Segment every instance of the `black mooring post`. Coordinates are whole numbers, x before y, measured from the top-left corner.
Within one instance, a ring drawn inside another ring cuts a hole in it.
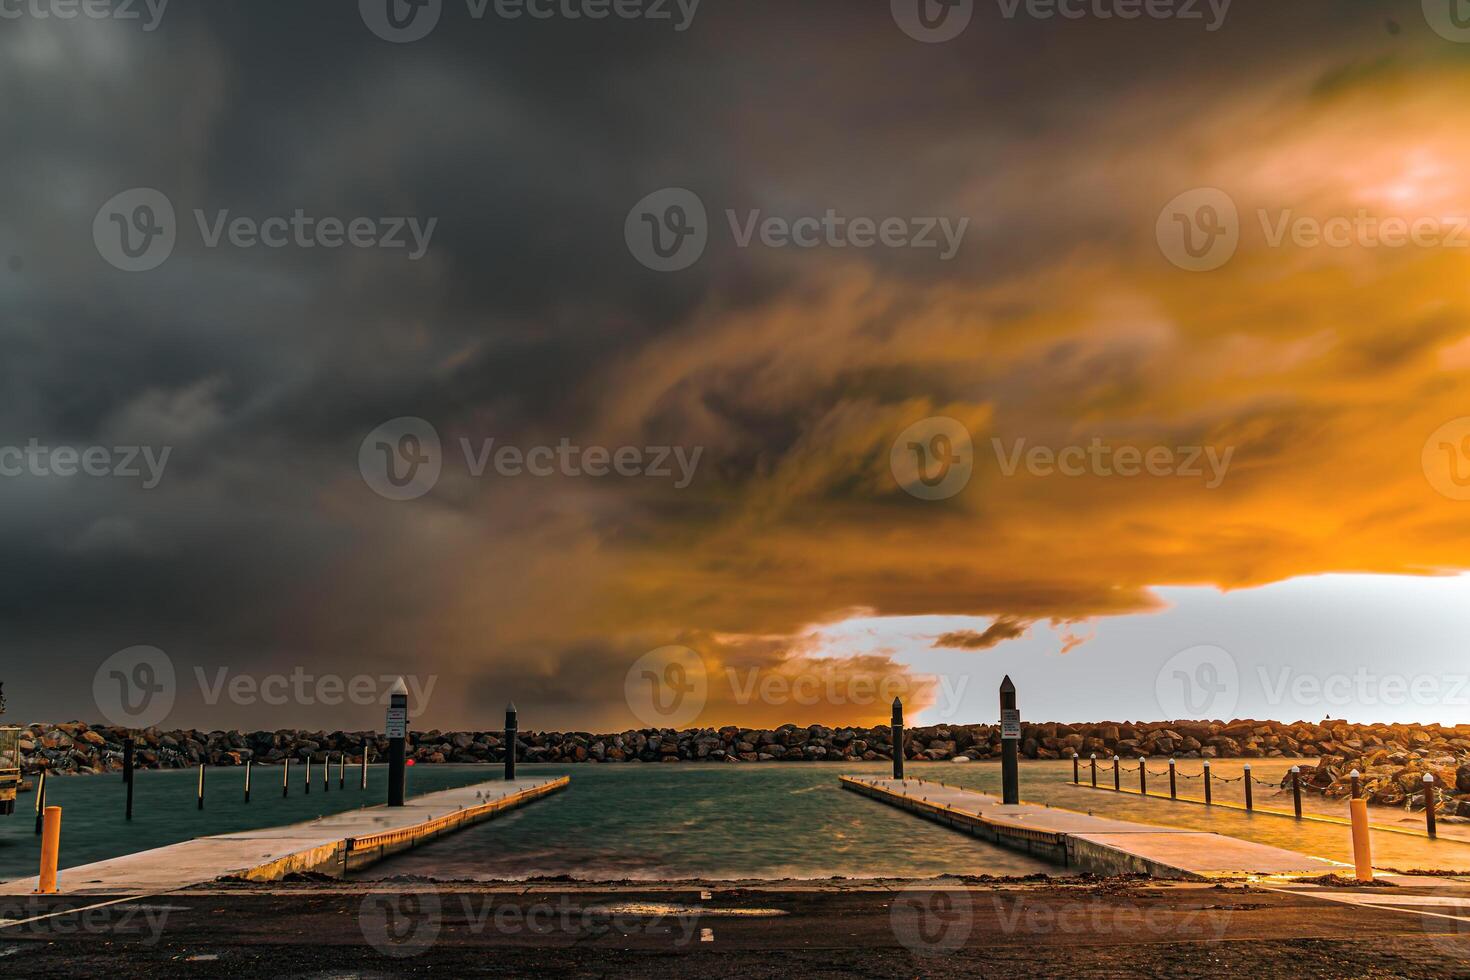
[[[904,727],[903,706],[900,698],[895,697],[892,703],[892,710],[890,732],[892,747],[893,778],[900,781],[904,780],[904,744],[905,738]]]
[[[124,753],[123,766],[123,771],[125,786],[125,819],[131,822],[133,815],[134,779],[135,757],[135,739],[126,737],[123,744]]]
[[[386,733],[389,741],[388,806],[393,807],[405,806],[406,784],[407,689],[406,683],[401,677],[396,683],[390,694]]]
[[[312,780],[311,770],[312,762],[311,754],[307,753],[305,760],[304,790],[305,794],[309,794],[311,790]]]
[[[507,781],[515,780],[516,776],[517,747],[518,735],[518,716],[516,706],[512,702],[507,705],[505,716],[505,728],[504,732],[505,750],[504,776]]]
[[[253,765],[253,759],[246,759],[244,779],[244,802],[247,804],[251,802],[251,788]]]
[[[198,810],[205,810],[205,763],[200,763],[198,773]]]
[[[1002,752],[1003,804],[1019,804],[1018,751],[1020,736],[1020,724],[1015,686],[1007,674],[1000,685],[1000,695]]]
[[[324,793],[330,792],[330,754],[329,752],[324,755],[322,767],[322,773],[323,783],[322,788]]]
[[[288,755],[283,761],[282,798],[289,797],[289,783],[290,775],[289,771],[290,763],[290,759]]]
[[[1097,787],[1097,760],[1096,753],[1091,753],[1090,758],[1091,785],[1093,789]]]
[[[1243,776],[1245,803],[1248,812],[1253,810],[1253,789],[1250,763],[1246,763],[1243,767]]]
[[[1361,789],[1360,788],[1360,775],[1358,769],[1354,769],[1350,771],[1351,789],[1351,799],[1356,799],[1360,798]]]
[[[1210,761],[1206,758],[1203,762],[1203,781],[1204,801],[1206,805],[1212,805],[1212,793],[1211,770]]]
[[[1435,809],[1436,805],[1434,789],[1434,775],[1426,773],[1423,778],[1427,836],[1432,839],[1437,837]]]
[[[1074,784],[1080,784],[1080,762],[1078,753],[1074,752],[1072,756],[1073,766],[1073,774]]]
[[[1172,757],[1168,764],[1170,795],[1171,800],[1177,799],[1176,766],[1176,762]]]
[[[345,765],[346,753],[342,751],[339,755],[339,791],[345,790]]]
[[[1146,757],[1140,755],[1139,760],[1140,788],[1140,794],[1147,797],[1147,780]]]
[[[46,798],[47,790],[46,785],[47,771],[43,769],[40,774],[36,794],[35,836],[41,836],[43,832],[43,826],[44,812],[46,808]]]
[[[1114,790],[1119,792],[1121,791],[1120,782],[1120,757],[1116,753],[1113,757],[1113,772]]]
[[[1290,769],[1293,796],[1294,814],[1297,819],[1301,819],[1302,815],[1301,789],[1300,776],[1300,767],[1294,766]]]

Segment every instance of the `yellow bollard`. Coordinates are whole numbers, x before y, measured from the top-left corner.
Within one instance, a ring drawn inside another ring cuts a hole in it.
[[[57,880],[62,810],[59,806],[47,806],[44,813],[42,848],[38,894],[55,894],[57,890]]]
[[[1371,858],[1370,837],[1366,799],[1352,799],[1350,803],[1350,810],[1353,846],[1357,880],[1365,882],[1373,882],[1373,872]]]

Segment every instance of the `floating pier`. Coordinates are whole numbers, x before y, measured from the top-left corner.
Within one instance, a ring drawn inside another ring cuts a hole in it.
[[[340,877],[400,851],[410,849],[567,787],[570,777],[499,780],[427,794],[407,801],[402,807],[373,806],[292,825],[205,837],[60,871],[59,895],[131,895],[160,894],[229,877],[261,881],[277,880],[290,873],[311,872]],[[30,895],[37,889],[37,877],[0,883],[0,895]]]
[[[1163,878],[1192,880],[1257,876],[1298,877],[1342,872],[1346,865],[1220,834],[1128,822],[1032,804],[1005,804],[1001,799],[974,791],[922,780],[840,776],[842,787],[1004,846],[1040,856],[1063,866],[1101,874],[1144,873]]]

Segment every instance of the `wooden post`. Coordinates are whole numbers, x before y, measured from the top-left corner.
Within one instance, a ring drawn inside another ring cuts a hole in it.
[[[1243,779],[1246,810],[1253,811],[1253,789],[1250,763],[1245,763],[1243,769]]]
[[[360,789],[365,790],[368,788],[368,749],[366,739],[364,739],[363,751],[361,761],[361,782]]]
[[[198,810],[202,811],[205,807],[205,764],[200,762],[198,773]]]
[[[1212,789],[1210,761],[1206,758],[1203,762],[1203,775],[1204,801],[1206,805],[1212,805]]]
[[[1356,768],[1350,771],[1351,791],[1351,799],[1359,799],[1361,795],[1360,782],[1360,773]]]
[[[339,791],[345,790],[345,765],[346,751],[339,753]]]
[[[324,755],[323,765],[322,763],[323,792],[326,793],[330,791],[330,754],[329,752]]]
[[[1090,764],[1091,786],[1097,788],[1097,760],[1096,753],[1090,753]]]
[[[1373,878],[1370,838],[1366,799],[1355,798],[1349,802],[1356,876],[1359,881],[1371,882]]]
[[[125,788],[125,819],[131,822],[133,815],[134,780],[135,776],[135,740],[127,737],[124,741],[124,760],[123,764]]]
[[[47,806],[44,811],[44,820],[38,894],[55,894],[57,890],[57,872],[59,856],[62,811],[60,807]]]
[[[516,779],[516,773],[518,730],[518,714],[515,706],[512,702],[507,705],[505,717],[505,780],[510,781]],[[902,749],[901,744],[895,757],[902,758]]]
[[[43,769],[40,774],[37,790],[35,822],[35,836],[41,836],[43,832],[44,813],[46,806],[46,787],[47,771]]]
[[[1426,773],[1423,778],[1427,834],[1431,838],[1437,837],[1436,825],[1434,783],[1434,778],[1432,774]]]
[[[999,689],[1001,716],[1003,804],[1019,804],[1018,748],[1021,736],[1019,715],[1015,685],[1007,675],[1003,679]]]
[[[1139,756],[1140,795],[1147,796],[1147,788],[1146,779],[1147,775],[1146,766],[1146,756]]]
[[[904,728],[903,707],[900,697],[895,697],[892,703],[892,711],[890,729],[892,748],[893,778],[897,780],[904,780]]]
[[[283,761],[283,769],[282,792],[283,798],[289,797],[289,776],[290,758],[288,755]]]
[[[1296,819],[1301,819],[1302,815],[1302,810],[1300,776],[1300,766],[1293,766],[1290,771],[1292,784],[1294,812]]]
[[[309,751],[305,758],[305,767],[304,792],[309,795],[311,789],[312,777],[311,773],[312,759]]]
[[[253,759],[247,759],[246,763],[244,779],[244,801],[247,805],[251,800],[251,783]]]
[[[390,703],[387,714],[386,731],[389,743],[388,807],[401,807],[405,805],[406,780],[407,689],[405,681],[400,677],[390,693]]]
[[[1169,776],[1170,796],[1171,800],[1177,800],[1176,769],[1176,760],[1172,758],[1168,762]]]
[[[1116,753],[1113,757],[1113,767],[1114,787],[1115,791],[1121,791],[1120,784],[1120,758]]]
[[[1080,784],[1080,763],[1078,753],[1074,751],[1072,758],[1073,764],[1073,770],[1074,784]]]

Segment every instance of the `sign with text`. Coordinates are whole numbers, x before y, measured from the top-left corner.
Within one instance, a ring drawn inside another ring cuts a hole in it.
[[[1021,736],[1021,727],[1019,709],[1002,709],[1001,726],[1001,738],[1019,740]]]
[[[387,725],[386,734],[389,739],[406,738],[407,732],[407,706],[401,707],[395,706],[389,708],[387,714]]]

